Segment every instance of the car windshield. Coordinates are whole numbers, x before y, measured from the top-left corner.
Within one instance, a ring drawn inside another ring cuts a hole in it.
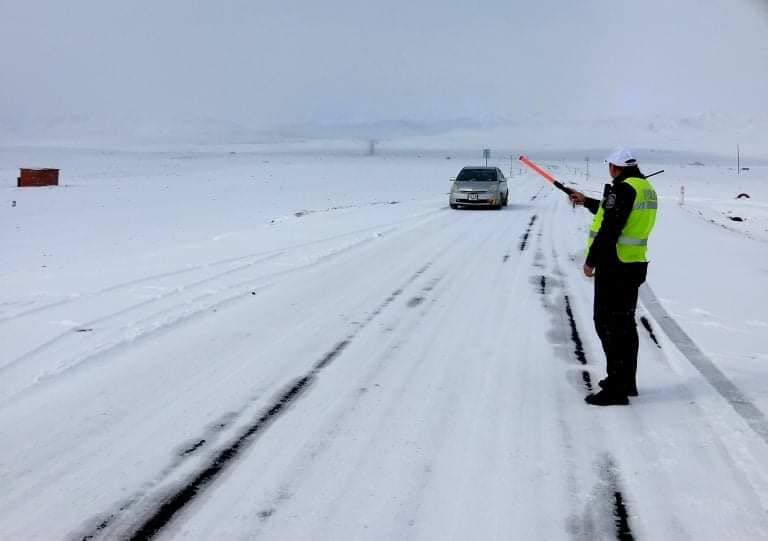
[[[466,182],[472,181],[481,182],[489,182],[496,181],[496,173],[494,170],[480,169],[463,169],[459,174],[456,180]]]

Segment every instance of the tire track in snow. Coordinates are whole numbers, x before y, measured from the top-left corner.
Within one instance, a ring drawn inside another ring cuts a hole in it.
[[[394,326],[407,329],[405,336],[394,337],[382,351],[378,360],[374,361],[354,384],[357,388],[352,399],[344,402],[343,406],[327,425],[322,438],[313,440],[302,449],[287,472],[305,472],[314,467],[319,457],[332,445],[343,430],[345,421],[360,411],[363,398],[371,392],[380,392],[380,383],[375,383],[393,355],[412,339],[414,335],[419,335],[419,328],[426,321],[430,321],[430,315],[436,301],[434,297],[419,303],[416,317],[412,319],[401,318]],[[262,529],[273,516],[281,512],[281,506],[294,498],[307,473],[303,475],[292,474],[275,488],[274,494],[261,504],[260,510],[256,515],[259,519],[259,526],[251,532],[253,539],[263,537]],[[412,381],[412,374],[421,367],[424,360],[423,356],[416,355],[409,363],[400,366],[405,381]],[[398,392],[387,396],[391,403],[399,403],[407,386],[402,386]],[[436,278],[420,290],[425,293],[433,291],[442,279]],[[396,332],[395,328],[389,327],[377,331],[384,335]],[[416,308],[405,302],[405,307],[411,309]],[[429,468],[424,471],[429,475]]]
[[[571,339],[574,345],[574,354],[581,365],[585,366],[588,364],[583,345],[576,323],[571,305],[569,296],[566,294],[564,297],[566,315],[567,315],[571,331]],[[582,379],[587,390],[591,391],[593,390],[590,373],[586,370],[582,370]]]
[[[519,249],[521,252],[525,250],[527,246],[529,237],[534,224],[539,216],[534,214],[531,218],[526,230],[522,236],[521,241],[519,245]]]
[[[640,320],[642,325],[648,333],[650,338],[657,347],[658,349],[662,349],[662,348],[654,332],[650,322],[647,317],[641,315]]]
[[[553,327],[550,333],[556,345],[563,345],[563,340],[560,334],[563,330],[562,325],[562,314],[564,313],[573,347],[572,354],[581,366],[586,368],[581,370],[581,380],[585,389],[590,393],[593,389],[591,374],[586,369],[588,363],[582,340],[575,319],[568,292],[562,279],[563,273],[559,267],[557,250],[552,245],[552,271],[553,277],[542,274],[531,276],[531,282],[537,289],[545,309],[551,314]],[[540,224],[536,237],[536,250],[531,267],[538,269],[545,269],[547,265],[542,245],[543,241],[543,226]],[[548,298],[548,294],[556,289],[562,290],[562,303],[552,304]],[[523,240],[525,242],[538,216],[534,214],[529,224],[529,228]],[[520,249],[524,249],[523,242]]]
[[[614,459],[609,453],[598,461],[598,473],[600,480],[593,492],[594,502],[588,502],[583,517],[571,517],[568,529],[573,538],[586,541],[611,535],[621,541],[633,541],[634,537],[629,520],[630,513],[621,485]],[[570,340],[573,346],[572,354],[582,367],[588,367],[588,361],[582,339],[578,329],[570,295],[565,286],[564,280],[558,279],[564,275],[558,264],[558,254],[553,244],[552,251],[554,277],[542,274],[533,276],[531,283],[537,287],[545,308],[557,319],[558,306],[551,305],[547,299],[547,293],[557,288],[562,289],[562,308],[570,333]],[[538,244],[533,267],[546,268],[544,255],[541,246],[543,233],[540,228],[537,237]],[[588,392],[594,391],[590,371],[582,368],[581,373],[582,384]],[[571,438],[569,426],[563,422],[562,426],[569,449]]]
[[[541,186],[540,186],[537,192],[530,197],[530,201],[533,201],[537,199],[541,194],[545,188],[545,186],[543,185]]]
[[[609,452],[598,458],[596,465],[598,480],[584,506],[581,514],[570,517],[568,527],[569,532],[572,538],[579,541],[591,541],[595,539],[604,539],[612,537],[620,541],[634,541],[634,534],[631,527],[630,515],[619,474],[613,457]]]
[[[196,288],[216,281],[226,276],[248,269],[257,264],[266,262],[283,254],[281,253],[264,257],[247,264],[235,267],[190,283],[174,286],[170,291],[157,295],[152,298],[127,306],[118,310],[80,324],[42,344],[0,368],[0,371],[7,369],[16,363],[21,362],[47,350],[52,346],[65,339],[70,338],[73,332],[91,332],[103,325],[126,314],[158,304],[167,299],[193,293]],[[230,289],[246,284],[250,282],[241,282],[230,286]],[[177,273],[168,273],[172,275]]]
[[[135,491],[133,497],[122,500],[108,513],[98,515],[84,522],[84,525],[69,537],[73,539],[90,539],[108,537],[127,538],[131,532],[128,528],[135,527],[147,509],[159,507],[172,489],[167,487],[172,485],[171,477],[186,460],[199,456],[202,452],[211,447],[212,442],[225,427],[216,422],[200,437],[190,439],[178,446],[173,453],[174,459],[172,463],[141,488]],[[451,240],[433,254],[432,259],[385,299],[383,303],[375,308],[363,322],[355,321],[351,323],[355,326],[369,324],[388,306],[401,297],[406,287],[410,285],[447,253],[449,248],[465,236],[470,229],[464,228]],[[228,413],[222,421],[227,425],[232,425],[234,420],[241,417],[262,395],[258,395],[237,411]],[[328,364],[341,353],[339,344],[318,361],[314,368],[319,370]],[[436,286],[440,279],[434,279],[421,289],[426,293],[431,292]],[[357,335],[362,329],[358,328],[350,335]],[[273,387],[272,382],[264,388]],[[259,392],[263,394],[264,387]],[[187,466],[188,470],[195,469]]]
[[[29,316],[47,310],[82,301],[86,301],[110,293],[137,286],[151,281],[183,275],[207,269],[213,269],[225,265],[238,263],[255,258],[259,259],[277,257],[289,251],[309,247],[359,234],[378,230],[385,234],[398,228],[406,222],[434,215],[446,209],[442,208],[430,212],[410,216],[398,221],[354,230],[311,241],[253,253],[216,260],[202,264],[198,264],[183,268],[144,276],[117,283],[84,295],[71,296],[57,301],[25,310],[9,316],[0,316],[0,324]],[[189,287],[189,284],[176,287]],[[248,263],[244,266],[252,265]]]
[[[10,399],[36,386],[50,381],[62,375],[101,358],[108,353],[126,347],[140,345],[142,341],[199,317],[214,312],[232,303],[251,297],[270,286],[270,284],[258,284],[248,281],[231,287],[224,291],[235,291],[224,298],[217,295],[212,299],[208,300],[209,295],[204,295],[179,304],[161,312],[153,314],[139,321],[134,321],[130,327],[120,327],[127,332],[122,337],[91,346],[84,351],[76,351],[73,357],[66,358],[62,361],[63,356],[58,356],[55,364],[48,361],[40,353],[48,353],[48,349],[63,341],[74,340],[73,336],[80,335],[76,331],[67,333],[42,346],[33,352],[15,361],[11,365],[0,368],[0,372],[7,381],[10,377],[27,378],[27,382],[0,394],[0,407]],[[30,376],[24,373],[29,367],[24,363],[34,361],[39,363],[43,371]]]
[[[736,412],[763,441],[768,444],[768,418],[720,369],[698,346],[667,311],[662,305],[650,286],[646,283],[640,289],[640,297],[644,305],[671,341],[687,359],[702,375],[706,380],[728,403]]]
[[[274,285],[269,281],[312,267],[349,252],[370,241],[374,238],[365,238],[340,248],[302,265],[269,273],[230,285],[218,291],[195,296],[197,289],[226,275],[250,269],[253,265],[273,259],[273,255],[179,288],[168,294],[133,305],[103,317],[86,322],[59,335],[0,368],[0,372],[7,382],[15,377],[27,379],[26,383],[15,388],[0,389],[0,403],[36,385],[50,380],[121,347],[135,346],[142,341],[190,320],[255,294],[259,290]],[[110,335],[105,336],[100,332],[89,333],[84,350],[82,337],[78,336],[77,329],[82,327],[95,328],[111,321]],[[45,357],[50,355],[56,347],[65,351],[56,353],[56,362],[52,365]],[[30,376],[29,362],[40,364],[39,369]],[[141,311],[159,304],[160,310],[148,314]],[[163,307],[163,302],[178,297],[177,301]],[[138,317],[124,318],[136,311]]]
[[[196,272],[206,269],[211,269],[225,265],[257,257],[257,261],[216,274],[210,275],[200,281],[212,280],[218,277],[262,261],[266,258],[278,257],[284,253],[283,248],[268,251],[214,261],[210,263],[194,265],[186,268],[141,277],[109,286],[91,293],[70,297],[9,316],[0,317],[0,323],[16,320],[30,315],[69,304],[90,300],[114,292],[133,287],[149,282]],[[182,289],[196,285],[192,283],[177,285],[174,289]],[[138,305],[133,305],[126,308],[127,310]]]
[[[573,516],[569,519],[568,529],[572,538],[582,541],[612,537],[621,541],[634,541],[630,520],[630,512],[627,499],[624,494],[619,472],[611,453],[606,453],[597,462],[598,483],[593,490],[592,500],[586,504],[582,516]],[[540,275],[533,277],[532,283],[537,286],[545,306],[556,319],[556,314],[561,308],[564,312],[573,348],[569,357],[575,358],[583,368],[581,374],[582,383],[588,392],[593,392],[591,373],[585,369],[589,364],[585,350],[584,343],[579,332],[571,296],[566,286],[565,274],[560,267],[560,257],[554,243],[552,243],[552,276]],[[546,258],[541,247],[543,234],[541,228],[536,239],[538,244],[533,266],[541,269],[546,268]],[[556,288],[562,289],[562,305],[553,307],[546,298],[549,291]],[[571,430],[567,423],[561,424],[568,443],[571,439]],[[573,448],[569,442],[568,449]],[[571,482],[576,482],[574,477]]]
[[[397,299],[404,293],[405,289],[426,272],[431,266],[431,261],[420,268],[399,288],[394,291],[359,325],[345,338],[339,342],[317,361],[309,371],[289,384],[268,407],[229,444],[218,452],[195,474],[180,487],[169,494],[161,497],[162,501],[155,510],[119,536],[133,540],[150,539],[158,533],[183,509],[200,494],[246,449],[274,422],[311,387],[323,370],[342,354],[360,332]],[[114,535],[108,530],[122,514],[129,511],[142,500],[153,495],[139,495],[129,500],[100,521],[96,527],[83,535],[78,534],[76,538],[88,540],[105,535]],[[205,438],[201,438],[182,453],[186,456],[191,456],[205,446]],[[433,283],[423,290],[428,291],[437,282]]]
[[[581,337],[575,319],[569,296],[566,291],[562,296],[562,302],[552,304],[546,296],[556,288],[563,288],[562,281],[547,275],[536,275],[531,277],[531,283],[537,288],[537,293],[541,296],[544,308],[550,313],[552,320],[551,340],[558,346],[564,346],[568,337],[573,345],[568,357],[574,358],[583,368],[581,372],[581,380],[586,390],[591,392],[593,388],[591,373],[585,368],[589,365]]]
[[[339,434],[345,420],[360,408],[362,397],[379,388],[378,375],[393,355],[416,336],[422,337],[421,326],[434,321],[435,313],[431,311],[450,289],[457,285],[456,266],[450,263],[440,268],[441,276],[430,280],[421,289],[419,293],[408,301],[398,304],[417,312],[417,316],[397,318],[393,326],[384,328],[380,332],[391,337],[398,327],[405,330],[398,333],[399,337],[384,339],[393,341],[382,351],[378,360],[371,364],[359,382],[360,386],[353,399],[345,402],[339,416],[334,416],[322,438],[309,443],[287,470],[291,472],[306,472],[311,469],[321,453],[331,445]],[[250,532],[254,539],[264,537],[262,530],[273,517],[281,513],[281,507],[297,494],[306,474],[300,475],[292,474],[275,489],[274,495],[265,499],[256,515],[259,520],[258,526]],[[403,502],[404,513],[417,508],[421,505],[420,495],[427,485],[427,479],[432,476],[431,461],[421,472],[416,490],[407,502]],[[416,355],[405,365],[399,365],[402,372],[401,381],[406,382],[414,381],[412,376],[421,366],[425,359],[423,355]],[[395,393],[386,395],[390,404],[400,403],[409,385],[405,384]],[[500,240],[509,238],[517,224],[511,225],[494,233],[494,238]],[[509,271],[501,263],[497,269],[506,275]],[[403,523],[412,523],[412,518],[402,517]],[[483,256],[473,253],[473,259],[484,260]],[[428,295],[439,287],[443,289],[436,295]],[[456,243],[452,243],[449,250],[455,253]],[[482,244],[496,245],[489,239]],[[377,424],[382,419],[372,419],[373,425]],[[520,259],[516,259],[516,268],[520,268]],[[469,265],[466,257],[462,257],[461,261]],[[418,298],[423,300],[416,302],[410,302]],[[442,422],[432,426],[444,426]],[[449,249],[440,254],[447,255]],[[392,418],[387,414],[382,417]]]

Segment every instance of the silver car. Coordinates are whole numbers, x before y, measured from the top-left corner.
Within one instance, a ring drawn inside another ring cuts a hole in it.
[[[508,187],[507,180],[502,171],[496,167],[464,167],[455,179],[451,179],[453,183],[449,197],[449,206],[454,209],[461,207],[489,207],[497,210],[508,204]]]

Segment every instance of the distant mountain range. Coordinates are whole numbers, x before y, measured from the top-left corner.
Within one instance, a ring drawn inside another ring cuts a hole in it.
[[[624,144],[638,147],[704,151],[729,155],[739,143],[745,152],[768,155],[768,114],[745,115],[710,113],[677,117],[659,115],[651,117],[607,115],[565,115],[530,113],[531,114],[448,119],[391,119],[311,122],[286,126],[276,129],[266,129],[254,122],[237,122],[198,115],[157,116],[148,114],[103,116],[63,115],[54,117],[12,116],[0,117],[0,145],[160,145],[164,144],[195,145],[258,144],[298,143],[304,140],[374,140],[396,146],[455,149],[483,147],[570,148],[594,148]]]

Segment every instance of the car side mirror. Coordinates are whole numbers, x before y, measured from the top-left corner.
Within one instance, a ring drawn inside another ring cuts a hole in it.
[[[456,179],[454,178],[450,178],[450,182],[455,182]]]

